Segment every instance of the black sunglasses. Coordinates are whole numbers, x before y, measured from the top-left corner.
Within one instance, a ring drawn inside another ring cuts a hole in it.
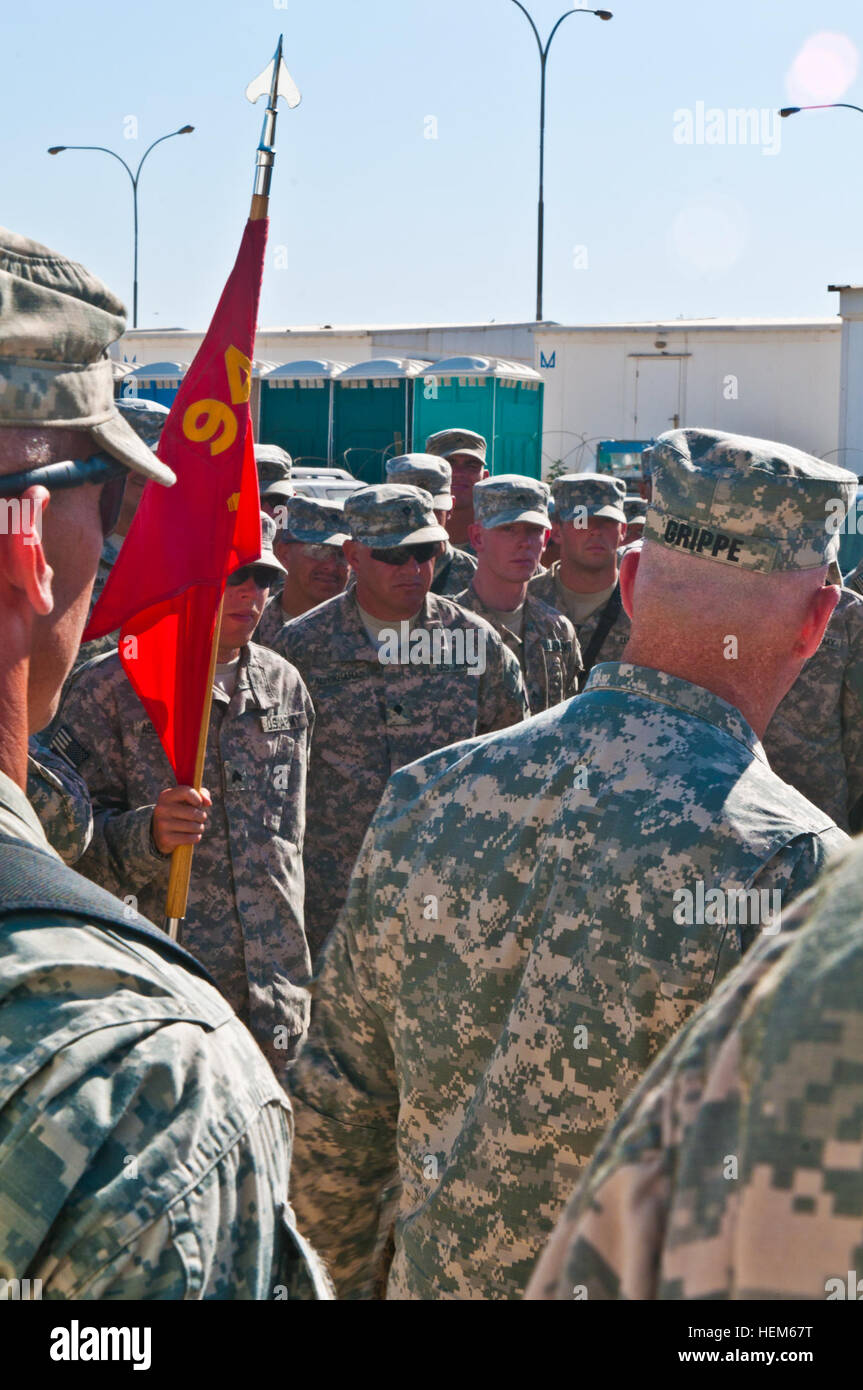
[[[395,566],[404,566],[410,558],[416,559],[417,564],[423,564],[436,557],[440,552],[440,542],[430,542],[425,544],[409,545],[395,548],[371,549],[372,558],[388,565]]]
[[[251,564],[235,570],[226,580],[226,586],[231,587],[238,587],[245,583],[250,577],[254,579],[256,586],[261,589],[270,588],[273,582],[274,571],[264,564]]]
[[[0,497],[17,497],[33,486],[42,485],[50,492],[64,491],[85,484],[102,484],[99,505],[103,537],[107,538],[114,531],[121,509],[129,470],[118,460],[109,455],[97,454],[85,460],[71,460],[36,467],[16,473],[0,476]]]

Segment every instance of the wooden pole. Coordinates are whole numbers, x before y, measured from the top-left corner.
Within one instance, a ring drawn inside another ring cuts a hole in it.
[[[173,940],[179,940],[180,921],[186,913],[194,845],[187,844],[176,847],[171,854],[171,866],[166,901],[167,931]],[[217,613],[210,655],[208,679],[197,747],[193,786],[199,792],[202,786],[207,742],[212,709],[213,685],[221,627],[223,598]]]

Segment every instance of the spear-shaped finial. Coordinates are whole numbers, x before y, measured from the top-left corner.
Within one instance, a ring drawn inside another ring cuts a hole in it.
[[[282,55],[283,38],[280,34],[274,57],[262,73],[249,84],[246,90],[246,97],[254,105],[262,95],[268,95],[268,100],[257,155],[257,167],[250,214],[250,220],[261,220],[267,216],[270,185],[275,153],[275,136],[278,98],[283,98],[291,110],[301,102],[301,96],[284,62]]]

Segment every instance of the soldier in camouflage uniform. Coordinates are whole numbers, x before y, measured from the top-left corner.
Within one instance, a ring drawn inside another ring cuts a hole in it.
[[[602,474],[581,473],[560,475],[551,485],[561,542],[561,560],[531,582],[530,592],[538,599],[566,615],[574,625],[582,652],[585,678],[598,661],[619,661],[630,634],[630,622],[621,601],[617,552],[625,532],[626,518],[623,508],[625,485],[618,479]]]
[[[380,1201],[397,1181],[400,1194],[387,1296],[391,1298],[511,1298],[524,1290],[537,1255],[598,1140],[651,1061],[763,929],[773,930],[778,909],[810,885],[828,857],[849,842],[831,821],[770,771],[757,734],[820,637],[837,595],[823,584],[832,539],[824,530],[825,502],[849,499],[851,474],[788,448],[709,431],[681,430],[664,435],[652,449],[655,484],[643,552],[625,557],[621,586],[634,623],[629,663],[595,667],[584,694],[517,727],[435,753],[393,776],[363,845],[342,916],[320,963],[313,1023],[290,1082],[296,1102],[295,1168],[297,1208],[344,1295],[363,1295],[377,1273]],[[735,665],[722,656],[729,623],[753,640]],[[763,669],[762,639],[769,644],[772,665]],[[673,675],[663,671],[663,634]]]
[[[520,721],[529,712],[519,665],[490,625],[444,598],[429,593],[438,545],[447,535],[434,518],[430,494],[410,487],[387,484],[363,489],[346,499],[344,514],[353,539],[346,544],[347,558],[357,574],[357,585],[284,627],[276,640],[276,650],[297,666],[309,689],[316,711],[315,753],[309,772],[306,850],[306,925],[313,961],[334,924],[343,903],[353,863],[391,772],[435,748]]]
[[[36,735],[29,738],[27,772],[27,798],[38,817],[48,841],[66,863],[73,866],[85,851],[92,837],[93,827],[92,807],[86,783],[70,762],[60,753],[42,744]]]
[[[468,530],[474,521],[473,504],[473,486],[490,475],[486,464],[487,444],[484,437],[470,430],[449,428],[437,432],[426,438],[425,453],[446,459],[451,465],[453,505],[447,524],[450,542],[469,554],[474,554]]]
[[[124,898],[132,896],[138,909],[156,921],[163,917],[173,847],[180,843],[196,843],[183,942],[208,969],[281,1078],[308,1023],[310,962],[303,924],[303,850],[306,770],[314,715],[308,694],[296,671],[272,651],[247,641],[261,615],[270,576],[279,566],[267,543],[276,527],[263,515],[263,559],[234,573],[226,586],[203,794],[175,786],[172,771],[155,730],[123,670],[117,652],[97,659],[72,677],[56,722],[54,739],[87,780],[94,809],[94,836],[78,867],[88,878]]]
[[[348,535],[342,506],[338,503],[300,496],[286,498],[280,493],[272,514],[278,530],[274,543],[274,551],[287,573],[280,595],[272,596],[268,602],[255,635],[255,642],[271,647],[284,624],[300,616],[344,590],[348,574],[348,566],[342,549]]]
[[[452,468],[448,461],[429,454],[414,453],[396,457],[386,462],[387,480],[395,484],[403,484],[427,491],[432,495],[435,516],[441,527],[446,528],[449,515],[453,508],[452,481]],[[477,567],[476,557],[464,550],[455,549],[448,537],[435,563],[434,578],[431,587],[431,593],[452,597],[467,587]]]
[[[287,489],[285,495],[292,496],[293,488],[291,483],[292,471],[292,459],[289,453],[278,445],[257,443],[253,446],[259,481],[259,491],[262,496],[276,483]]]
[[[292,1132],[289,1103],[247,1032],[195,961],[136,913],[67,869],[49,845],[23,790],[27,774],[27,731],[48,725],[80,640],[103,537],[112,530],[120,495],[109,467],[126,469],[167,484],[174,478],[115,412],[108,346],[124,331],[124,307],[90,272],[32,241],[0,229],[0,481],[34,467],[62,464],[63,479],[50,478],[41,536],[0,535],[0,563],[4,572],[0,693],[5,733],[0,761],[0,1036],[0,1280],[41,1280],[41,1297],[88,1299],[271,1298],[293,1287],[299,1246],[287,1197]],[[25,501],[42,495],[27,485]]]
[[[490,622],[519,661],[524,675],[532,715],[576,695],[582,659],[573,627],[563,615],[531,596],[528,583],[551,526],[546,509],[550,489],[542,482],[519,475],[499,475],[476,484],[474,491],[475,522],[471,534],[478,557],[478,567],[470,586],[454,600]]]
[[[863,1173],[860,1162],[860,1118],[863,1108],[863,846],[858,842],[791,911],[779,936],[761,939],[712,999],[671,1042],[643,1080],[601,1146],[537,1266],[527,1297],[542,1299],[859,1300],[863,1294],[860,1233],[863,1222]]]
[[[849,830],[849,816],[863,794],[863,598],[844,588],[818,651],[806,663],[797,680],[781,702],[764,735],[764,749],[775,772],[833,818],[842,829]]]

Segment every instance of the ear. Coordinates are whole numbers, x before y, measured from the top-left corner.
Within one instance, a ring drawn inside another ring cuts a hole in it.
[[[0,574],[8,586],[25,599],[37,616],[46,616],[52,612],[54,604],[52,589],[53,572],[46,560],[42,543],[42,516],[49,503],[49,494],[43,486],[33,486],[18,498],[6,499],[6,531],[0,538]]]
[[[640,561],[640,550],[627,551],[622,559],[620,567],[620,587],[622,603],[625,611],[629,618],[633,618],[633,597],[637,572]]]
[[[835,585],[824,585],[811,597],[806,619],[793,649],[795,657],[805,661],[814,654],[820,644],[829,621],[841,595],[841,589]]]
[[[467,529],[469,539],[476,553],[479,554],[483,551],[483,528],[478,524],[474,522],[469,525]]]

